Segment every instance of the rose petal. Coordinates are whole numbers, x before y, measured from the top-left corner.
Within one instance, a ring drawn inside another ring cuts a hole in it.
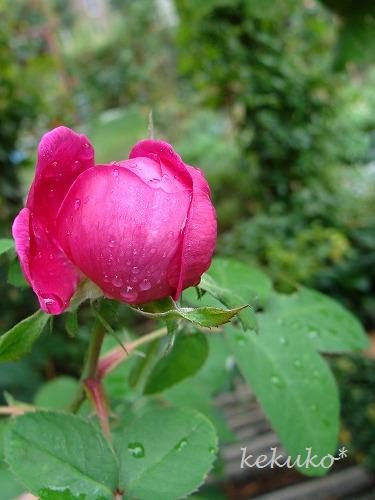
[[[201,171],[195,168],[188,166],[191,175],[193,179],[193,195],[188,216],[184,230],[179,278],[176,287],[176,291],[174,295],[174,300],[178,299],[183,289],[198,284],[201,276],[210,266],[212,257],[215,247],[217,235],[217,231],[216,212],[212,204],[210,197],[210,190],[207,182]],[[170,276],[171,284],[175,286],[175,274],[171,272]]]
[[[49,314],[61,314],[68,306],[71,298],[76,289],[79,279],[79,274],[60,249],[43,229],[32,221],[29,208],[23,208],[14,221],[12,230],[16,248],[24,275],[38,297],[42,309]]]
[[[171,262],[168,277],[171,286],[175,289],[174,298],[178,299],[183,289],[198,283],[202,274],[207,270],[210,265],[216,242],[217,231],[216,214],[215,210],[210,199],[210,190],[207,182],[200,170],[185,164],[180,157],[169,144],[162,141],[144,140],[136,144],[130,154],[130,159],[139,156],[145,156],[157,160],[164,171],[173,172],[173,177],[177,176],[192,194],[191,203],[188,210],[186,224],[183,231],[183,238],[180,244],[180,251],[175,253],[175,257]]]
[[[171,192],[183,188],[191,190],[192,188],[192,179],[188,169],[178,154],[173,149],[171,145],[163,141],[149,140],[142,140],[135,145],[130,152],[129,159],[134,159],[134,164],[137,164],[137,158],[146,157],[151,159],[159,168],[159,178],[163,177],[164,182],[170,191]]]
[[[68,128],[61,126],[45,134],[42,138],[39,145],[36,171],[34,181],[31,187],[26,205],[32,213],[32,217],[37,220],[40,225],[52,232],[54,226],[57,213],[63,199],[74,180],[85,170],[94,166],[94,150],[86,136],[79,134]]]
[[[57,218],[58,236],[61,245],[69,258],[79,269],[102,289],[107,296],[129,303],[142,303],[162,298],[175,292],[167,278],[169,267],[180,247],[182,238],[182,231],[190,202],[190,191],[183,189],[179,191],[169,192],[163,181],[151,182],[146,173],[159,168],[157,164],[151,165],[152,159],[137,158],[139,169],[138,175],[130,164],[133,160],[124,161],[119,165],[102,165],[86,171],[74,182],[63,202]]]

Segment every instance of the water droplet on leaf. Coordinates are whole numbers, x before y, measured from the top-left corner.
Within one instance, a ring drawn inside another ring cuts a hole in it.
[[[134,443],[129,443],[128,448],[128,450],[131,456],[135,458],[142,458],[145,456],[145,452],[144,447],[141,443],[136,442]]]

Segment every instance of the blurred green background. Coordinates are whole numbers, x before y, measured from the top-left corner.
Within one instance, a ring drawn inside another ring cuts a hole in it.
[[[375,216],[375,4],[370,0],[109,0],[0,0],[0,237],[9,237],[13,218],[22,205],[33,175],[37,142],[45,131],[62,123],[86,132],[95,147],[98,163],[125,159],[134,142],[147,136],[149,110],[153,111],[155,136],[171,142],[186,162],[203,168],[210,183],[219,218],[218,254],[233,255],[264,268],[282,292],[292,291],[298,283],[313,286],[337,298],[358,315],[370,333],[375,329]],[[31,386],[36,388],[43,378],[53,377],[55,373],[76,373],[75,359],[80,355],[80,345],[56,336],[24,362],[0,370],[1,387],[27,397]],[[32,292],[24,287],[12,254],[0,260],[0,333],[38,307]],[[374,403],[369,394],[359,405]]]

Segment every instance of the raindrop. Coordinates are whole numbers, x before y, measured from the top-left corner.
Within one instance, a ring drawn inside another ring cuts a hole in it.
[[[118,177],[119,173],[119,171],[117,168],[113,170],[113,175],[114,177]]]
[[[115,239],[114,241],[113,239],[109,241],[109,247],[112,248],[113,248],[115,244]]]
[[[142,291],[145,291],[150,289],[151,288],[151,284],[149,280],[145,279],[140,283],[140,285],[139,286]]]
[[[80,199],[76,199],[74,205],[75,209],[78,209],[79,208],[81,204],[81,200]]]
[[[137,163],[135,162],[131,163],[129,165],[130,168],[136,168],[137,167]]]
[[[125,290],[121,292],[121,296],[124,301],[128,301],[132,302],[132,301],[136,300],[138,294],[135,292],[131,286],[127,286]]]
[[[279,388],[280,388],[284,385],[283,384],[281,380],[278,376],[275,376],[271,377],[271,383],[275,386]]]
[[[50,189],[48,193],[48,197],[50,198],[54,197],[54,189]]]
[[[173,231],[169,231],[168,234],[168,238],[172,238],[174,236],[174,232]]]
[[[104,273],[103,278],[104,282],[109,282],[110,280],[110,279],[107,273]]]
[[[141,443],[135,442],[133,443],[129,443],[128,447],[128,451],[131,456],[135,458],[142,458],[145,456],[145,452],[144,447]]]
[[[61,299],[53,295],[41,295],[40,297],[43,302],[48,313],[53,314],[59,312],[63,306],[64,305]]]
[[[139,268],[136,266],[135,265],[132,269],[132,273],[137,274],[139,273]]]
[[[137,249],[134,248],[132,253],[134,254],[132,255],[136,255],[137,253]]]
[[[118,287],[122,287],[123,283],[123,280],[117,275],[115,275],[112,280],[112,282],[113,286]]]
[[[238,344],[243,345],[245,344],[246,340],[244,335],[240,334],[239,334],[235,336],[235,340],[236,340]]]
[[[87,149],[91,146],[87,143],[84,143],[84,147]]]
[[[310,339],[314,339],[318,337],[318,331],[314,330],[310,330],[308,333],[308,335]]]
[[[182,438],[179,442],[175,447],[176,450],[178,451],[182,451],[182,450],[187,444],[188,443],[186,438]]]
[[[75,162],[74,160],[73,167],[76,171],[77,170],[81,167],[81,165],[80,161],[76,160]]]
[[[58,162],[57,161],[53,161],[51,164],[52,167],[56,168],[58,166]]]

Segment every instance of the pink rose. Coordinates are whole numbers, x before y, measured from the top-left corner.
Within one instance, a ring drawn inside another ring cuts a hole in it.
[[[177,300],[183,289],[198,283],[202,274],[210,265],[216,239],[216,215],[210,199],[210,189],[201,171],[184,163],[168,143],[145,139],[134,146],[128,160],[105,165],[94,165],[94,149],[86,137],[64,127],[59,127],[44,135],[39,145],[35,177],[28,196],[26,207],[21,210],[13,223],[13,235],[24,275],[37,295],[42,309],[51,314],[60,314],[66,309],[80,281],[86,276],[100,287],[106,296],[126,303],[140,304],[172,295]]]

